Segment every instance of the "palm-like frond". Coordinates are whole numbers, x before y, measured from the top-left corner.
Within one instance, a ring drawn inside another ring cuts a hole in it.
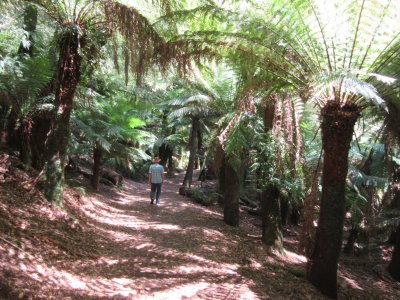
[[[51,80],[54,71],[49,59],[46,57],[39,56],[34,58],[26,59],[22,61],[16,60],[9,58],[5,59],[0,70],[0,92],[4,93],[9,101],[8,105],[12,106],[15,111],[20,115],[20,117],[32,112],[35,108],[35,106],[41,104],[40,94],[45,85]]]
[[[229,160],[233,167],[238,167],[242,162],[242,154],[248,152],[254,144],[254,142],[258,140],[260,133],[263,132],[263,127],[261,122],[255,116],[245,112],[239,114],[237,120],[231,129],[229,134],[224,144],[224,150]]]
[[[351,184],[355,186],[359,189],[367,187],[373,187],[377,189],[381,189],[382,190],[387,188],[389,183],[387,178],[375,176],[367,175],[359,169],[352,167],[349,168],[348,178]]]
[[[181,107],[171,112],[169,115],[170,118],[194,117],[202,118],[209,115],[213,112],[210,108],[211,99],[209,96],[201,94],[192,95],[187,97],[183,97],[172,99],[166,103],[172,106],[179,106]]]
[[[163,138],[159,138],[154,144],[154,146],[159,147],[163,144],[164,144],[173,149],[178,145],[184,145],[187,143],[186,138],[186,134],[182,133],[184,132],[181,132],[173,134],[167,136]]]
[[[189,63],[188,58],[181,54],[180,50],[176,45],[168,43],[145,16],[139,11],[138,7],[123,4],[115,0],[28,0],[42,8],[49,18],[55,21],[59,30],[63,31],[68,30],[72,27],[79,33],[86,45],[91,50],[86,53],[89,59],[93,59],[94,54],[101,45],[104,44],[104,40],[110,36],[113,43],[114,57],[115,65],[119,71],[119,46],[117,34],[123,37],[124,44],[122,48],[124,49],[126,83],[128,80],[128,76],[130,69],[136,76],[137,83],[142,83],[144,74],[150,67],[155,65],[165,70],[172,61],[178,62],[182,67]],[[153,10],[158,10],[161,12],[165,9],[169,9],[175,1],[153,1]],[[97,36],[101,41],[99,44],[93,41]],[[132,5],[140,6],[140,2]]]
[[[207,51],[205,47],[211,47],[210,54],[224,57],[254,73],[264,77],[270,86],[283,82],[298,89],[307,89],[316,77],[325,74],[351,73],[353,69],[366,71],[370,73],[378,73],[379,68],[373,66],[381,65],[385,60],[379,59],[385,51],[385,45],[395,45],[400,31],[400,25],[396,21],[398,17],[399,4],[389,0],[383,1],[348,0],[327,2],[315,1],[289,0],[287,1],[269,1],[260,6],[253,4],[249,4],[250,14],[227,10],[209,9],[216,12],[216,19],[234,20],[235,26],[211,26],[201,31],[188,31],[179,37],[187,43],[182,43],[183,47],[187,46],[188,52]],[[342,87],[348,94],[342,93],[341,96],[348,97],[350,93],[357,96],[352,98],[359,100],[364,97],[379,106],[383,105],[382,99],[370,84],[372,76],[367,77],[354,73],[335,87],[339,92]],[[400,51],[394,51],[397,47],[391,46],[391,53],[393,57],[400,56]],[[180,11],[179,19],[184,15]],[[194,10],[187,14],[192,15]],[[200,15],[205,13],[202,9]],[[367,82],[363,83],[360,78]]]
[[[175,106],[187,106],[185,105],[191,106],[189,105],[196,106],[204,106],[208,105],[211,100],[209,96],[201,94],[197,94],[191,96],[178,98],[167,101],[166,105],[167,104]]]
[[[343,104],[349,101],[361,104],[371,102],[378,107],[387,110],[385,102],[380,96],[376,88],[371,84],[357,77],[357,74],[348,72],[338,71],[318,75],[315,79],[313,89],[314,89],[311,100],[322,105],[324,101],[342,99]]]

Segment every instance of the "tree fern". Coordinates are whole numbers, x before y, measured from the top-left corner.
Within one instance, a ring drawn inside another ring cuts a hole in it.
[[[39,56],[39,57],[32,58],[20,61],[11,59],[4,61],[3,67],[0,71],[0,91],[7,94],[11,101],[10,105],[17,111],[20,117],[25,116],[33,110],[40,102],[40,93],[44,87],[52,78],[54,70],[51,63],[48,58]]]

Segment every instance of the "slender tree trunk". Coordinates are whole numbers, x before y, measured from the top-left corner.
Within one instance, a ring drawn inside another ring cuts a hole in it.
[[[202,151],[203,147],[203,140],[201,131],[202,130],[198,130],[197,137],[197,141],[198,145],[197,150],[197,154],[204,154],[204,151]],[[198,155],[196,155],[195,164],[194,169],[201,169],[202,167],[202,165],[200,159],[199,160]],[[200,125],[199,128],[200,129]]]
[[[267,245],[273,247],[279,251],[279,252],[283,252],[283,246],[282,225],[280,217],[280,193],[278,188],[274,186],[270,185],[263,192],[261,196],[261,204],[262,226],[262,242]]]
[[[354,251],[354,245],[359,233],[359,231],[357,227],[355,227],[350,229],[349,236],[347,240],[347,242],[344,248],[343,252],[347,254],[353,253]]]
[[[391,275],[392,277],[398,281],[400,281],[400,222],[399,224],[396,231],[396,241],[392,255],[392,257],[388,267],[388,271]]]
[[[289,201],[287,198],[281,197],[280,198],[280,218],[282,226],[286,226],[288,222],[288,218],[290,214],[290,210]]]
[[[20,141],[16,126],[17,126],[18,119],[18,115],[15,109],[11,108],[9,115],[8,113],[7,122],[7,129],[6,127],[7,135],[6,133],[7,139],[7,144],[11,149],[19,151],[20,147]]]
[[[376,229],[375,218],[376,220],[375,211],[375,191],[374,187],[365,187],[365,191],[367,195],[367,207],[365,216],[365,220],[366,240],[365,245],[366,253],[369,254],[370,252],[370,238],[374,236],[376,233],[375,234]]]
[[[280,193],[277,187],[270,185],[263,190],[261,197],[261,205],[262,227],[262,242],[277,249],[278,251],[283,252],[283,245],[281,212]],[[282,108],[276,94],[272,94],[268,100],[264,109],[264,113],[263,118],[264,128],[266,132],[272,132],[273,136],[278,136],[282,123]],[[278,159],[277,165],[281,165],[281,161]]]
[[[390,206],[395,209],[400,209],[400,165],[394,162],[391,162],[391,169],[388,170],[391,172],[391,185],[389,186],[390,192],[391,197],[392,195]]]
[[[174,175],[175,168],[174,165],[172,151],[168,158],[168,162],[167,167],[168,170],[167,175],[171,177]]]
[[[97,191],[99,187],[99,183],[101,175],[101,171],[102,161],[103,151],[99,143],[99,142],[96,141],[95,147],[93,149],[93,162],[92,177],[91,182],[93,189]]]
[[[239,198],[240,192],[243,182],[244,169],[243,165],[239,166],[237,170],[227,161],[225,163],[224,186],[224,220],[228,225],[235,226],[239,226]]]
[[[159,148],[158,155],[159,153],[159,158],[161,159],[160,164],[164,166],[166,166],[169,159],[170,160],[172,158],[173,152],[172,150],[167,144],[163,143]]]
[[[198,140],[197,142],[198,133],[200,122],[199,118],[195,117],[192,117],[192,125],[190,142],[189,149],[190,153],[189,158],[187,169],[185,175],[182,186],[186,189],[190,188],[192,183],[193,171],[195,163],[197,156]]]
[[[333,298],[337,298],[337,265],[342,243],[342,239],[345,208],[345,184],[348,168],[348,153],[355,123],[359,116],[361,110],[358,106],[349,104],[342,106],[336,102],[330,100],[321,111],[322,119],[321,129],[324,154],[323,177],[323,182],[320,215],[316,236],[315,247],[310,260],[307,276],[309,281],[319,289],[323,293],[329,297]]]
[[[56,112],[47,143],[47,161],[45,166],[46,178],[46,185],[45,194],[48,200],[55,203],[57,205],[62,206],[64,178],[65,156],[66,158],[69,135],[69,125],[70,117],[73,107],[73,102],[76,89],[80,79],[81,57],[79,53],[79,49],[82,45],[83,40],[78,31],[74,26],[66,28],[61,40],[55,99],[55,106]]]
[[[317,181],[318,176],[311,182],[310,193],[304,198],[303,220],[304,218],[302,232],[301,247],[304,251],[307,258],[310,259],[314,248],[315,240],[315,229],[314,222],[316,219],[317,212],[318,194],[318,183]],[[317,170],[317,174],[320,172]]]
[[[46,142],[47,136],[50,130],[50,124],[52,119],[51,114],[46,113],[46,117],[42,115],[36,116],[33,120],[32,137],[33,135],[34,139],[30,139],[32,151],[32,166],[38,170],[42,170],[46,162]]]
[[[221,161],[221,166],[219,167],[218,182],[218,195],[219,193],[218,199],[218,203],[220,206],[224,206],[225,185],[225,181],[226,163],[225,154],[221,154],[223,155],[223,157]]]
[[[386,155],[387,167],[389,175],[389,187],[387,192],[384,198],[384,204],[390,204],[391,207],[395,209],[400,209],[400,165],[391,158],[394,156],[398,156],[399,141],[400,133],[400,120],[397,118],[390,117],[392,118],[388,118],[388,127],[389,131],[386,137]],[[389,116],[396,116],[397,107],[389,101],[387,104],[389,111]]]
[[[20,120],[21,124],[19,129],[18,132],[18,137],[19,135],[21,139],[20,142],[20,157],[23,163],[29,166],[33,165],[32,164],[32,156],[31,139],[32,121],[29,117],[25,117]]]

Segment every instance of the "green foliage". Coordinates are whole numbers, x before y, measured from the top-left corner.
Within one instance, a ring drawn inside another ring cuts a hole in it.
[[[102,92],[108,93],[104,96],[91,89],[82,89],[80,92],[81,101],[77,103],[76,109],[71,119],[73,127],[74,138],[71,145],[75,152],[91,153],[93,148],[97,143],[105,152],[105,163],[123,170],[127,170],[127,174],[135,173],[134,166],[138,163],[151,158],[144,152],[155,139],[153,135],[143,129],[147,122],[140,117],[140,113],[135,103],[130,100],[125,91],[115,92],[111,93],[104,90],[104,84],[98,84],[102,80],[98,77],[96,77],[97,84],[92,86],[102,86]]]
[[[380,108],[386,109],[385,101],[378,95],[378,92],[373,85],[357,77],[358,74],[340,70],[336,72],[321,73],[316,76],[314,82],[315,83],[314,90],[311,100],[317,102],[324,101],[327,99],[331,99],[330,93],[332,90],[339,89],[339,97],[342,99],[350,98],[353,94],[358,100],[353,101],[358,103],[361,101],[369,101]]]
[[[201,188],[193,188],[187,192],[187,196],[197,203],[198,203],[204,206],[211,206],[218,202],[217,201],[219,195],[218,194],[214,192],[210,192],[209,190]]]
[[[357,1],[350,0],[329,2],[325,8],[319,1],[288,0],[247,1],[245,11],[238,9],[242,3],[235,1],[212,2],[192,1],[171,5],[165,17],[161,8],[154,9],[156,3],[134,4],[134,9],[126,9],[118,5],[114,16],[104,13],[102,5],[113,1],[58,1],[34,0],[46,12],[48,20],[44,20],[43,11],[35,40],[40,48],[39,56],[23,61],[15,57],[20,42],[24,39],[21,15],[10,9],[10,2],[2,2],[0,41],[0,91],[5,92],[22,116],[51,110],[52,95],[47,93],[44,98],[41,92],[54,76],[58,50],[53,47],[57,40],[50,41],[56,27],[61,30],[70,30],[64,26],[74,20],[85,40],[85,47],[81,49],[85,59],[73,123],[74,136],[71,145],[73,151],[89,154],[96,140],[107,153],[108,163],[138,168],[148,156],[145,152],[164,143],[178,151],[188,143],[190,117],[202,117],[202,131],[205,135],[205,144],[210,145],[234,116],[235,101],[240,101],[239,95],[249,86],[256,103],[260,104],[271,91],[282,91],[300,95],[294,103],[297,113],[303,113],[302,130],[307,171],[312,173],[319,161],[321,142],[318,133],[318,111],[300,100],[312,100],[318,103],[339,95],[343,101],[353,101],[363,107],[371,103],[384,108],[384,102],[390,101],[400,106],[399,80],[393,82],[392,78],[397,78],[400,64],[398,31],[399,25],[395,17],[398,6],[395,2],[369,0],[361,7]],[[262,137],[263,128],[260,119],[242,111],[237,121],[233,126],[224,148],[235,166],[255,148],[266,157],[257,159],[255,166],[265,160],[265,165],[256,167],[272,173],[263,181],[276,184],[295,193],[299,184],[294,178],[282,140]],[[123,86],[123,75],[111,71],[112,60],[127,61],[127,72],[137,75],[155,63],[165,67],[162,56],[177,55],[177,60],[188,62],[189,67],[179,71],[186,71],[186,79],[176,79],[176,73],[164,67],[168,74],[148,73],[139,86],[132,85]],[[351,147],[351,163],[357,168],[369,155],[362,145],[373,141],[368,135],[377,129],[371,118],[382,117],[374,112],[365,111],[364,119],[372,125],[356,131],[356,135],[360,140],[361,150]],[[385,163],[375,158],[370,166],[371,174],[352,177],[356,186],[370,181],[382,188],[378,179],[387,176],[384,170],[377,171]],[[282,167],[274,168],[277,154],[282,161]],[[116,20],[124,12],[133,19]],[[43,55],[42,49],[48,50],[50,55]],[[104,59],[115,54],[117,59]],[[116,35],[116,29],[121,30],[121,36]],[[134,21],[138,23],[136,27],[130,27]],[[204,58],[216,59],[212,63]]]
[[[243,159],[243,154],[248,153],[255,146],[255,142],[258,142],[258,138],[263,130],[261,122],[253,115],[246,113],[241,113],[238,118],[230,132],[229,136],[225,142],[225,152],[228,158],[229,162],[233,168],[238,168],[242,165]]]
[[[169,115],[170,118],[195,117],[201,118],[208,116],[211,112],[209,106],[211,99],[208,95],[197,94],[186,97],[185,96],[167,101],[168,105],[180,107],[172,111]]]
[[[39,56],[32,58],[19,60],[8,57],[2,61],[0,61],[0,92],[7,96],[1,100],[6,101],[4,104],[13,108],[14,112],[16,112],[19,120],[29,115],[40,114],[41,111],[48,111],[49,107],[44,104],[50,100],[46,97],[42,98],[40,95],[45,86],[50,82],[54,73],[53,65],[48,57]]]
[[[368,201],[360,192],[360,190],[355,186],[351,187],[347,186],[346,189],[346,210],[350,213],[351,217],[350,222],[351,220],[352,226],[353,227],[359,227],[365,215],[367,207]]]
[[[302,183],[300,178],[293,176],[296,170],[293,170],[288,152],[285,144],[276,139],[272,138],[271,133],[264,133],[259,135],[259,141],[256,146],[257,151],[253,151],[252,163],[250,170],[259,174],[260,184],[264,190],[267,186],[275,186],[280,190],[281,194],[293,201],[301,201],[303,197]]]
[[[133,116],[129,118],[128,121],[129,126],[133,129],[139,127],[144,126],[145,124],[145,122],[141,119],[135,116]]]

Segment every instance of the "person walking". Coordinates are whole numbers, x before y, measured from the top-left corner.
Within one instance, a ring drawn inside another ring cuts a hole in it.
[[[161,188],[164,178],[164,170],[163,166],[158,163],[162,160],[157,156],[153,158],[152,163],[150,166],[148,176],[148,181],[151,185],[151,189],[150,196],[151,202],[149,203],[153,204],[155,198],[156,202],[156,206],[160,204],[160,200]]]

